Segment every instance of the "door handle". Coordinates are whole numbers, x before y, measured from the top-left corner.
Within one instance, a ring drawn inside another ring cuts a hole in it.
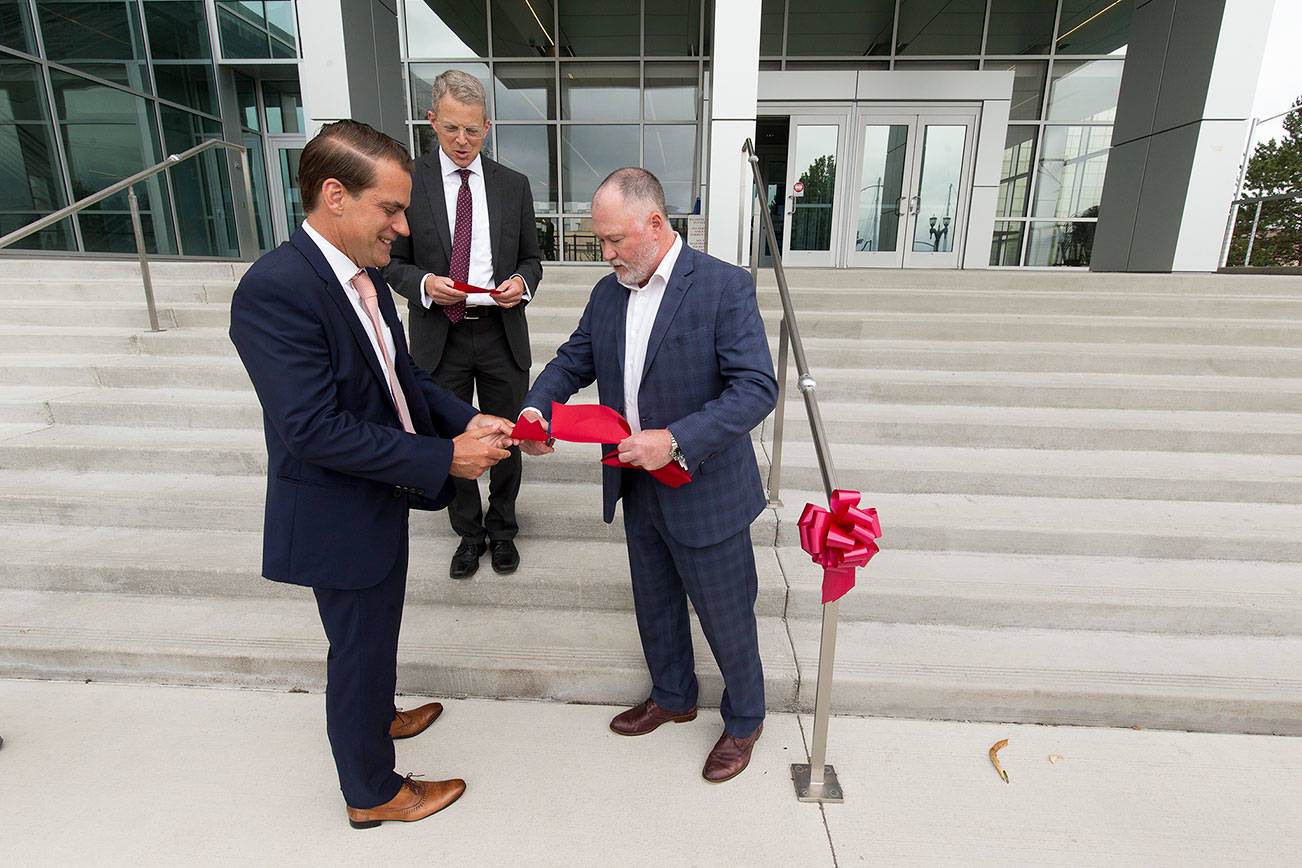
[[[912,216],[918,214],[920,210],[920,196],[913,196],[910,200],[910,208],[909,212]]]
[[[788,197],[789,207],[787,211],[787,215],[793,217],[795,212],[796,204],[796,197],[793,195]]]
[[[896,210],[897,216],[903,216],[908,213],[907,198],[906,196],[901,195],[898,200]]]

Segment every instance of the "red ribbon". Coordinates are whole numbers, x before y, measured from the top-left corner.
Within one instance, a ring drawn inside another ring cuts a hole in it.
[[[497,288],[488,288],[472,285],[452,278],[451,282],[454,289],[468,294],[475,293],[487,293],[491,295],[501,294],[504,290]]]
[[[811,555],[813,561],[824,568],[821,600],[824,604],[837,600],[855,586],[855,568],[866,565],[879,550],[874,541],[882,534],[876,508],[864,510],[857,508],[862,495],[857,491],[835,490],[829,502],[830,511],[811,503],[806,505],[798,522],[802,549]]]
[[[605,444],[619,443],[631,435],[631,428],[625,418],[612,408],[602,405],[565,405],[553,402],[550,432],[552,438],[566,441]],[[691,476],[676,462],[672,461],[662,467],[649,473],[661,483],[674,487],[679,487],[691,481]],[[522,419],[516,423],[511,435],[514,439],[546,441],[549,434],[541,422]],[[625,468],[635,468],[635,465],[620,462],[617,449],[603,455],[602,464]]]

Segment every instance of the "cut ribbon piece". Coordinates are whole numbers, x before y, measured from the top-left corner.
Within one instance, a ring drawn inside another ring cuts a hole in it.
[[[503,290],[496,288],[488,288],[472,285],[452,278],[451,282],[454,289],[468,294],[475,293],[487,293],[491,295],[501,294]]]
[[[631,428],[625,418],[615,410],[603,405],[565,405],[553,402],[550,430],[551,438],[571,442],[617,444],[631,435]],[[649,473],[658,481],[671,487],[679,487],[691,481],[691,475],[674,461]],[[510,435],[515,439],[544,441],[548,439],[548,432],[541,423],[520,419]],[[602,463],[609,466],[634,469],[643,469],[618,460],[618,450],[613,450],[603,455]]]
[[[859,509],[861,495],[858,491],[838,490],[833,492],[829,505],[830,510],[811,504],[806,505],[798,522],[802,549],[811,555],[813,562],[823,566],[822,600],[824,604],[837,600],[855,586],[855,568],[866,565],[879,550],[874,541],[882,534],[876,509]]]

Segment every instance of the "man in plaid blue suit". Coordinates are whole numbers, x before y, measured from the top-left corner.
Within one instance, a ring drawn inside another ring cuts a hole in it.
[[[668,721],[685,722],[695,718],[698,693],[687,604],[689,597],[726,684],[720,705],[725,730],[706,760],[702,775],[711,782],[726,781],[746,768],[766,711],[754,609],[758,584],[749,527],[766,503],[749,434],[776,406],[777,384],[752,281],[748,272],[686,247],[669,223],[662,186],[652,173],[632,167],[613,172],[600,186],[592,202],[592,227],[614,272],[597,283],[576,330],[538,377],[523,404],[525,418],[536,418],[595,380],[601,403],[622,413],[634,432],[618,446],[620,460],[642,469],[603,468],[604,520],[612,522],[616,501],[622,498],[637,622],[653,686],[649,699],[612,719],[611,729],[622,735],[643,735]],[[693,479],[675,489],[648,474],[676,460]],[[552,451],[548,445],[528,440],[523,447],[534,455]]]

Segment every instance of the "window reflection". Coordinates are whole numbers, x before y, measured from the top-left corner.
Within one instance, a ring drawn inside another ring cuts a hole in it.
[[[787,21],[787,55],[850,55],[854,56],[890,54],[895,0],[801,0],[793,5]]]
[[[67,204],[57,165],[50,121],[39,70],[36,64],[25,61],[0,61],[0,209],[0,235],[13,231]],[[62,221],[54,226],[18,242],[15,246],[21,249],[64,249],[72,246],[71,221]]]
[[[694,168],[696,164],[696,125],[646,125],[644,135],[644,152],[642,166],[658,177],[664,189],[667,209],[671,213],[686,213],[694,210],[696,195],[694,184]]]
[[[498,161],[508,167],[525,175],[528,179],[532,194],[535,213],[547,214],[557,212],[556,156],[557,150],[555,125],[531,125],[501,124],[496,126]]]
[[[263,80],[262,85],[267,124],[267,132],[273,134],[289,134],[302,133],[305,129],[301,94],[298,81],[269,81]]]
[[[991,0],[989,24],[986,39],[986,54],[1040,55],[1049,54],[1052,47],[1058,0]]]
[[[1020,262],[1021,247],[1026,224],[1018,221],[996,221],[993,232],[989,266],[1017,266]]]
[[[1134,11],[1134,0],[1063,0],[1059,32],[1056,42],[1056,51],[1065,54],[1106,54],[1123,53],[1127,43]]]
[[[46,0],[38,5],[38,14],[47,57],[95,76],[148,94],[150,87],[141,28],[136,3],[70,2],[57,2]]]
[[[1053,222],[1033,221],[1028,224],[1029,232],[1025,265],[1031,266],[1050,266],[1089,267],[1096,226],[1096,222]]]
[[[1041,217],[1077,217],[1096,216],[1101,197],[1112,128],[1079,126],[1046,126],[1039,165],[1033,215]]]
[[[500,57],[554,56],[557,52],[555,35],[553,31],[554,8],[551,0],[495,0],[491,3],[492,39],[493,55]]]
[[[454,0],[448,3],[437,0],[405,0],[406,39],[409,57],[470,58],[488,55],[488,38],[486,6],[483,0]]]
[[[598,57],[637,56],[640,51],[640,20],[641,0],[603,0],[599,3],[584,2],[580,0],[562,0],[559,7],[559,27],[558,52],[561,56]]]
[[[1048,120],[1110,122],[1114,120],[1124,62],[1113,60],[1092,61],[1058,61],[1054,63],[1049,92]]]
[[[902,54],[921,55],[980,54],[986,0],[902,0],[899,11],[900,17],[897,38],[897,53]]]
[[[701,0],[658,0],[645,5],[644,53],[649,56],[699,56],[702,52],[700,33],[701,11]]]
[[[168,170],[178,214],[185,215],[178,223],[180,239],[180,254],[193,256],[237,256],[239,251],[234,218],[230,200],[224,193],[230,186],[226,162],[222,153],[211,149]],[[221,138],[221,122],[163,105],[161,111],[165,148],[172,153],[183,151],[209,138]]]
[[[495,117],[499,120],[553,120],[557,118],[555,73],[554,65],[547,63],[499,63],[494,66],[495,106]]]
[[[639,127],[635,125],[574,124],[562,126],[562,179],[564,194],[564,210],[574,213],[589,213],[591,205],[591,199],[600,183],[614,170],[621,167],[638,165],[638,151]]]
[[[1000,216],[1019,217],[1026,216],[1029,199],[1031,168],[1033,163],[1035,143],[1038,127],[1026,125],[1010,125],[1007,131],[1000,182],[996,203],[996,214]]]
[[[639,69],[636,63],[574,63],[561,66],[562,108],[564,119],[586,121],[635,121],[639,119]]]
[[[695,63],[675,64],[647,63],[645,69],[645,80],[643,93],[644,105],[644,116],[646,121],[695,120],[697,116],[698,95],[697,84],[698,69]]]
[[[12,48],[32,54],[36,53],[33,30],[31,24],[30,11],[27,0],[0,0],[0,44]]]

